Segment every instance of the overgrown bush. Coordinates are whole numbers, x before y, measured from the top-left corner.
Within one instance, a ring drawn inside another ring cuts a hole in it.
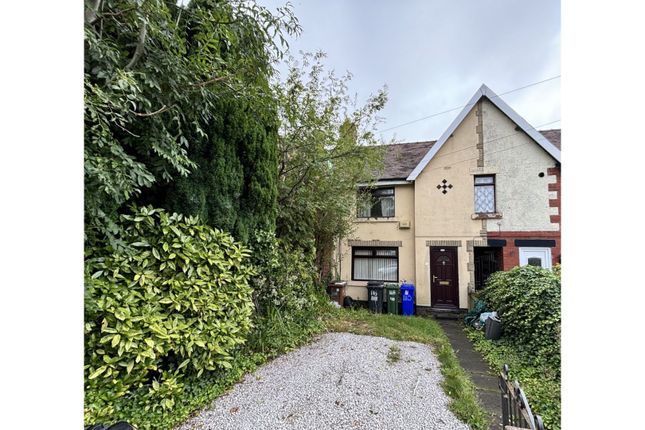
[[[313,335],[321,332],[324,328],[320,316],[320,307],[328,304],[315,300],[309,309],[289,314],[274,307],[269,308],[266,315],[257,314],[254,319],[254,326],[248,341],[249,349],[264,359],[269,359],[294,349],[311,340]]]
[[[252,258],[256,273],[251,280],[257,308],[260,315],[268,315],[269,309],[274,308],[278,309],[284,318],[291,319],[298,313],[315,305],[316,301],[316,292],[321,289],[317,280],[313,251],[306,251],[299,247],[295,247],[283,240],[277,239],[274,233],[261,231],[255,233],[250,244],[253,251]]]
[[[249,354],[246,345],[241,350],[234,352],[233,368],[214,371],[206,371],[198,377],[196,373],[186,374],[182,380],[184,386],[180,395],[174,397],[174,404],[172,408],[152,408],[147,387],[143,386],[117,399],[113,404],[115,411],[109,422],[124,420],[135,425],[138,430],[169,430],[174,429],[188,418],[193,412],[210,403],[242,378],[245,374],[254,370],[259,363],[257,354]]]
[[[122,215],[123,228],[118,240],[125,246],[117,250],[110,248],[94,250],[86,262],[85,347],[85,373],[86,391],[85,420],[89,423],[111,419],[119,413],[114,408],[115,400],[134,390],[148,390],[142,401],[145,411],[161,408],[171,409],[184,388],[185,375],[230,368],[233,352],[245,342],[252,325],[252,291],[248,282],[254,271],[249,263],[250,251],[226,233],[200,224],[199,219],[150,208],[141,208],[132,215]]]
[[[322,331],[321,312],[329,301],[317,278],[314,262],[314,252],[312,247],[296,247],[268,232],[259,231],[253,235],[250,245],[253,251],[252,259],[256,273],[251,280],[257,312],[254,316],[254,328],[249,339],[249,345],[255,351],[270,357],[289,350],[303,343],[315,333]]]
[[[538,360],[544,360],[554,367],[559,369],[560,359],[561,295],[561,284],[559,274],[548,270],[528,265],[515,268],[506,272],[497,272],[490,277],[481,296],[490,309],[497,311],[503,322],[504,336],[518,347],[527,351]]]

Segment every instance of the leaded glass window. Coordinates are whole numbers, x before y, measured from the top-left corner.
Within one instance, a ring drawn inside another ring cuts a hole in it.
[[[475,190],[475,213],[495,213],[495,177],[491,175],[486,176],[475,176],[474,180]]]

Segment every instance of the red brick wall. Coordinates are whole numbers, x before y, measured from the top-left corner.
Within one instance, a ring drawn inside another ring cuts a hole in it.
[[[510,231],[492,232],[492,231],[487,234],[488,239],[505,239],[507,243],[502,250],[502,258],[503,270],[509,270],[519,265],[519,250],[514,243],[515,239],[532,240],[555,240],[555,247],[551,248],[552,264],[556,264],[561,262],[561,231]],[[561,230],[561,170],[560,165],[547,169],[547,174],[556,177],[556,182],[548,184],[548,191],[557,192],[556,198],[549,199],[549,207],[556,207],[558,215],[550,215],[550,222],[558,225],[558,230]]]
[[[517,239],[530,240],[555,240],[555,247],[551,247],[552,263],[554,265],[561,262],[561,239],[559,231],[535,231],[531,232],[527,231],[520,232],[510,231],[502,231],[500,232],[488,232],[487,239],[503,239],[507,241],[506,245],[502,249],[502,262],[504,271],[509,270],[519,265],[519,249],[515,245],[514,241]]]
[[[547,175],[556,175],[556,182],[554,183],[548,184],[548,190],[557,192],[557,198],[549,200],[549,207],[558,207],[558,215],[550,215],[550,223],[556,223],[560,224],[561,222],[561,170],[559,166],[556,167],[550,168],[547,169]]]

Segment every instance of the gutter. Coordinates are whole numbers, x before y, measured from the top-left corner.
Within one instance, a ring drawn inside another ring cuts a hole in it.
[[[393,185],[405,185],[412,184],[415,182],[412,180],[408,180],[402,179],[404,180],[379,180],[373,183],[359,183],[355,185],[358,187],[376,186]]]

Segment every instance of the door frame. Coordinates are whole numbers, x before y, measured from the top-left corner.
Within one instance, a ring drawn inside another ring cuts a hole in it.
[[[458,246],[429,246],[429,268],[430,300],[431,307],[450,309],[459,309],[460,304],[459,295],[459,265]],[[454,305],[447,305],[441,304],[437,305],[435,301],[435,296],[432,291],[436,288],[433,281],[432,274],[433,260],[432,258],[433,250],[437,250],[439,253],[441,249],[450,250],[454,256],[454,268],[453,275],[454,273],[453,299]]]
[[[473,261],[474,265],[473,269],[474,277],[474,283],[475,291],[482,291],[486,282],[480,282],[483,276],[481,266],[480,268],[481,259],[486,254],[493,254],[493,260],[495,263],[495,271],[489,274],[489,275],[495,272],[503,270],[503,263],[502,259],[503,253],[503,247],[499,246],[475,246],[473,249]]]

